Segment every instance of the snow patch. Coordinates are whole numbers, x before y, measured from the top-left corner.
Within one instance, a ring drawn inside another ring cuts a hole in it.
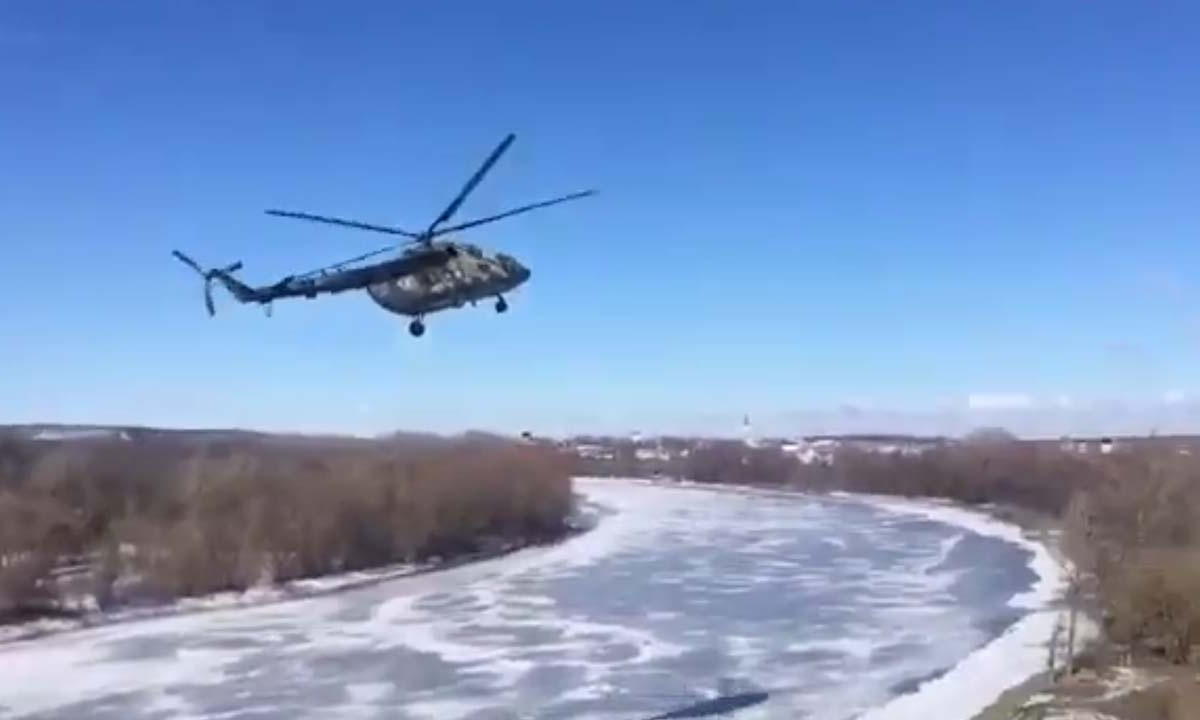
[[[1131,693],[1142,690],[1159,682],[1161,678],[1155,677],[1152,673],[1136,668],[1118,667],[1112,669],[1111,676],[1105,680],[1105,693],[1094,701],[1099,702],[1110,701]]]
[[[352,705],[372,705],[377,703],[387,696],[392,690],[393,686],[387,683],[358,683],[346,685],[346,690]]]

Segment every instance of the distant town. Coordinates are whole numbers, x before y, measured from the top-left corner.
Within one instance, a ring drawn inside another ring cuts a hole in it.
[[[614,461],[625,455],[640,463],[665,463],[686,459],[694,450],[717,444],[737,443],[747,448],[778,452],[805,465],[831,465],[842,451],[891,455],[915,456],[936,448],[998,435],[1005,439],[1027,443],[1056,445],[1063,451],[1081,455],[1108,454],[1123,448],[1154,446],[1158,449],[1172,449],[1182,456],[1200,452],[1200,435],[1167,435],[1072,437],[1019,439],[1000,429],[985,429],[961,438],[945,436],[924,436],[892,433],[822,434],[787,436],[755,436],[747,422],[737,437],[702,437],[678,435],[652,435],[634,431],[624,435],[579,435],[557,438],[521,432],[523,441],[555,447],[584,461]],[[259,438],[342,440],[349,442],[364,439],[332,433],[323,435],[291,433],[274,433],[235,429],[175,429],[132,426],[36,423],[30,424],[0,425],[0,432],[46,442],[96,439],[135,440],[143,438],[170,436],[197,441],[214,441]],[[409,442],[437,442],[440,436],[424,433],[398,432],[375,439],[393,438]],[[503,439],[502,435],[471,431],[466,436]]]
[[[1171,452],[1181,455],[1200,453],[1200,436],[1188,435],[1156,436],[1112,436],[1018,439],[998,429],[981,431],[959,438],[943,436],[920,436],[901,434],[821,434],[786,437],[756,437],[749,433],[737,438],[707,438],[672,436],[653,436],[632,432],[626,436],[577,436],[564,439],[539,438],[526,433],[525,440],[554,446],[576,457],[583,472],[606,475],[659,476],[676,477],[685,476],[689,458],[698,451],[721,446],[732,448],[740,447],[743,452],[783,456],[804,466],[832,466],[847,453],[910,457],[919,456],[931,450],[966,443],[1010,441],[1025,444],[1052,446],[1072,455],[1105,455],[1136,448]]]
[[[769,463],[771,457],[815,470],[834,466],[845,454],[915,457],[934,449],[975,442],[1014,442],[1055,447],[1072,455],[1104,455],[1135,448],[1185,455],[1200,454],[1200,435],[1071,437],[1019,439],[999,428],[984,428],[962,437],[928,436],[889,433],[827,434],[758,437],[747,420],[737,437],[703,437],[672,435],[648,435],[634,430],[625,435],[580,435],[558,438],[521,433],[521,441],[555,449],[574,458],[577,472],[583,475],[650,477],[681,479],[695,475],[698,466],[710,463],[713,455],[736,457],[743,464],[752,456]],[[170,429],[127,426],[55,424],[0,425],[0,435],[9,434],[36,441],[55,442],[105,439],[123,441],[170,439],[187,443],[235,442],[253,440],[292,445],[364,442],[368,439],[353,436],[269,433],[232,429]],[[456,439],[421,433],[399,432],[370,439],[390,441],[412,447],[442,444]],[[477,441],[508,442],[512,437],[472,431],[456,437]],[[699,452],[707,456],[703,460],[695,455]]]
[[[913,455],[953,442],[948,438],[893,435],[819,435],[791,438],[750,438],[730,439],[673,437],[669,436],[645,437],[635,433],[626,438],[583,436],[560,441],[551,441],[572,452],[581,460],[615,460],[623,452],[632,452],[633,458],[642,462],[666,462],[685,459],[695,450],[719,443],[739,443],[751,449],[773,450],[794,458],[804,464],[828,465],[833,463],[838,451],[850,449],[871,453]]]

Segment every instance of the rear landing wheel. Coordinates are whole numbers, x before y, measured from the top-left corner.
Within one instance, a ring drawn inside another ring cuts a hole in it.
[[[503,297],[499,297],[495,305],[495,309],[497,313],[503,313],[507,311],[508,307],[507,303]]]
[[[408,328],[410,333],[413,337],[421,337],[425,331],[425,326],[420,319],[415,319],[410,323]]]

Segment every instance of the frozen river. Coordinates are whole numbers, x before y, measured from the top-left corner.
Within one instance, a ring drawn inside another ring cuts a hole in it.
[[[1000,690],[1038,668],[1052,617],[1041,608],[1057,587],[1056,572],[1042,548],[1022,540],[1015,529],[954,508],[896,502],[667,487],[629,481],[578,480],[598,526],[557,546],[527,550],[502,558],[314,599],[127,623],[0,647],[0,717],[148,719],[153,718],[646,718],[682,708],[723,692],[765,691],[766,701],[736,713],[735,718],[853,718],[965,718]]]

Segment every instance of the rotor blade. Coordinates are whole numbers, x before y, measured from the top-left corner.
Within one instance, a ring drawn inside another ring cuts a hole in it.
[[[396,251],[396,245],[389,245],[384,247],[335,263],[310,271],[297,277],[305,278],[320,274],[326,271],[371,258],[386,253]]]
[[[212,281],[206,279],[204,287],[204,297],[205,305],[208,315],[211,317],[215,315],[215,307],[212,294]]]
[[[523,213],[557,204],[590,196],[595,194],[595,190],[588,190],[567,195],[554,199],[522,206],[496,215],[481,218],[441,229],[433,233],[431,237],[435,237],[444,234],[478,226]]]
[[[475,188],[491,168],[499,159],[515,139],[515,135],[511,133],[505,137],[468,181],[456,197],[429,227],[426,232],[425,236],[431,236],[439,225],[451,218],[465,199]]]
[[[172,250],[172,255],[182,262],[187,265],[199,274],[204,276],[205,272],[201,266],[194,260],[188,256],[177,250]]]
[[[306,220],[316,222],[403,236],[411,238],[419,238],[419,234],[394,227],[378,225],[343,219],[300,212],[271,209],[267,209],[264,213],[275,216]]]

